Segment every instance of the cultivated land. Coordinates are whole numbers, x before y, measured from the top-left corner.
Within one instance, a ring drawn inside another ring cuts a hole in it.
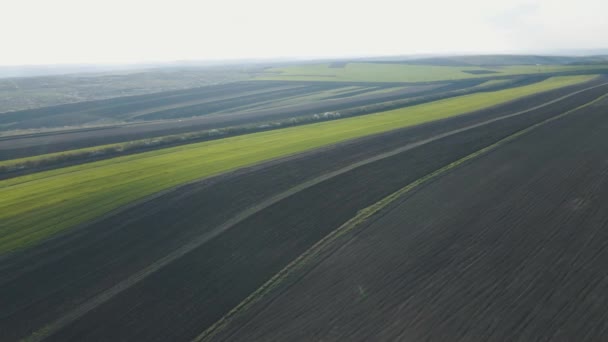
[[[588,80],[589,76],[558,77],[527,86],[487,93],[469,95],[382,113],[241,136],[149,152],[70,167],[0,181],[3,196],[0,200],[0,219],[4,223],[0,228],[0,254],[33,244],[63,230],[96,217],[141,198],[177,185],[248,165],[350,139],[445,118],[505,102],[540,91],[558,88]]]
[[[544,74],[564,72],[571,72],[595,70],[602,71],[608,70],[608,65],[506,65],[477,67],[479,66],[449,66],[427,65],[413,65],[393,63],[345,63],[340,67],[332,67],[332,64],[316,64],[268,69],[257,78],[264,80],[332,81],[339,82],[346,82],[350,81],[359,82],[379,81],[384,82],[419,82],[440,81],[493,76],[506,76],[526,74]]]
[[[466,80],[428,84],[367,83],[287,82],[245,82],[150,95],[100,101],[96,101],[11,113],[6,121],[19,122],[21,117],[25,121],[19,124],[37,127],[43,122],[54,124],[67,117],[82,122],[111,122],[117,118],[126,118],[144,113],[168,116],[162,120],[144,121],[137,119],[126,122],[118,121],[110,125],[44,129],[38,128],[21,131],[4,131],[4,137],[0,137],[0,160],[11,159],[139,139],[155,139],[163,136],[234,127],[246,127],[250,129],[261,129],[269,125],[276,127],[291,124],[292,120],[312,120],[316,114],[322,118],[327,111],[339,113],[341,117],[366,114],[475,92],[492,91],[543,81],[547,76],[530,75],[510,78],[498,83],[489,83],[482,80]],[[180,118],[187,111],[192,117]],[[242,106],[243,101],[250,103],[249,108]],[[255,94],[244,95],[243,89]],[[286,91],[300,94],[287,96]]]
[[[546,124],[451,172],[403,197],[354,230],[357,232],[329,249],[323,260],[317,259],[295,284],[274,293],[276,297],[250,309],[250,318],[215,336],[216,340],[245,341],[301,340],[352,341],[386,340],[491,341],[597,341],[605,339],[607,329],[608,285],[604,268],[608,261],[607,244],[608,175],[605,132],[608,128],[607,106],[605,101],[577,111],[560,119]]]
[[[3,78],[3,70],[0,66],[0,113],[63,104],[111,98],[192,88],[221,83],[240,81],[250,78],[247,72],[250,68],[209,67],[205,68],[156,68],[132,70],[112,71],[84,74],[75,74],[48,76]],[[258,70],[257,67],[250,70]]]
[[[7,122],[18,122],[23,126],[37,129],[46,125],[41,120],[57,125],[64,116],[82,122],[107,122],[106,126],[65,129],[34,134],[27,130],[21,135],[0,138],[0,159],[10,159],[71,149],[193,131],[285,119],[301,115],[312,114],[416,96],[427,96],[467,87],[476,84],[462,83],[453,85],[443,84],[412,86],[372,85],[355,87],[351,85],[303,84],[280,82],[246,82],[220,86],[213,86],[192,90],[124,98],[120,101],[108,100],[43,108],[0,115]],[[151,116],[163,121],[140,121],[138,116]],[[353,97],[347,92],[356,87],[360,93]],[[247,109],[244,103],[250,103]]]
[[[0,341],[110,341],[369,340],[600,340],[605,336],[608,298],[604,282],[606,209],[603,205],[607,174],[603,134],[608,128],[608,83],[606,57],[486,56],[455,56],[420,60],[336,61],[326,64],[290,64],[281,75],[256,65],[203,77],[193,69],[181,79],[176,69],[164,77],[147,71],[107,78],[80,79],[84,102],[0,114],[0,243]],[[61,103],[61,82],[70,88],[70,77],[21,79],[31,105],[44,103],[44,88],[54,93],[47,100]],[[197,87],[187,82],[196,82],[227,83]],[[141,95],[116,97],[122,91]],[[272,80],[244,80],[270,76]]]
[[[144,95],[130,96],[40,108],[0,114],[0,161],[37,156],[42,158],[0,165],[0,178],[7,178],[44,170],[189,143],[248,133],[383,111],[470,93],[499,90],[537,82],[557,73],[541,73],[537,72],[516,76],[506,76],[494,72],[487,77],[423,83],[381,82],[378,76],[371,82],[268,81],[238,82]],[[153,72],[125,74],[115,80],[119,85],[130,80],[135,83],[143,75],[158,76]],[[594,69],[579,65],[563,66],[564,70],[581,69],[562,73],[593,73]],[[484,64],[466,72],[472,75],[489,75]],[[539,59],[522,56],[518,61],[531,63]],[[346,66],[350,63],[332,63],[333,68]],[[179,75],[179,71],[172,71],[169,78]],[[83,148],[94,148],[88,151],[70,151]],[[554,63],[563,63],[567,61],[553,58]],[[504,64],[490,67],[505,68]],[[200,77],[194,70],[192,77]],[[592,65],[596,70],[602,64]],[[51,155],[66,151],[64,155]],[[514,57],[506,55],[505,61]]]
[[[7,256],[0,261],[0,299],[5,304],[0,328],[8,340],[31,336],[33,341],[47,336],[49,340],[190,340],[209,327],[301,253],[366,207],[380,200],[400,188],[452,162],[532,125],[589,102],[606,93],[608,86],[595,87],[565,98],[567,94],[607,82],[600,79],[591,83],[553,91],[473,113],[368,137],[217,177],[169,193],[27,250]]]
[[[607,70],[601,59],[593,60],[593,65],[536,65],[532,63],[575,63],[574,59],[504,56],[477,59],[478,60],[525,63],[533,64],[516,66],[487,64],[472,66],[470,61],[462,66],[423,65],[398,62],[352,63],[329,63],[326,68],[330,73],[343,73],[343,81],[322,79],[311,81],[310,75],[299,81],[289,77],[287,81],[278,80],[260,81],[259,75],[276,75],[276,73],[259,73],[261,67],[217,69],[174,69],[107,75],[28,78],[2,81],[8,96],[25,96],[29,99],[44,95],[46,90],[58,93],[83,92],[106,95],[82,97],[79,102],[17,111],[0,114],[0,160],[12,159],[114,143],[244,125],[257,126],[285,124],[287,120],[333,111],[368,113],[411,105],[408,101],[418,103],[479,91],[497,90],[561,74],[600,73]],[[316,65],[286,67],[307,69],[324,68]],[[110,99],[90,101],[101,97]],[[241,75],[231,79],[233,73]],[[147,95],[124,96],[142,93]],[[208,85],[213,82],[226,84]],[[0,112],[8,109],[0,107]]]
[[[319,84],[302,84],[286,82],[240,82],[222,85],[212,86],[155,94],[126,97],[116,99],[93,101],[5,113],[0,116],[0,125],[5,129],[27,129],[45,127],[77,126],[87,124],[109,124],[136,121],[180,118],[206,115],[228,111],[254,109],[258,107],[267,109],[276,106],[291,104],[304,101],[317,100],[341,95],[345,96],[354,89],[365,91],[377,90],[377,87],[353,87],[349,85],[336,85],[331,83]]]
[[[264,117],[247,113],[242,115],[228,114],[213,117],[205,117],[207,124],[212,123],[215,118],[219,128],[167,135],[129,141],[122,143],[99,145],[87,148],[50,153],[54,149],[73,148],[80,143],[89,144],[94,143],[96,134],[101,141],[122,137],[136,137],[133,127],[116,127],[121,135],[112,137],[112,132],[106,129],[53,133],[39,135],[8,137],[0,141],[0,159],[13,158],[22,154],[37,154],[42,150],[48,153],[37,156],[0,161],[0,177],[7,178],[37,171],[140,152],[149,150],[230,136],[269,130],[374,113],[472,93],[489,92],[502,89],[519,87],[543,81],[548,77],[531,76],[504,80],[483,82],[473,81],[458,82],[444,86],[416,86],[396,87],[406,91],[395,91],[393,87],[370,92],[390,96],[391,101],[369,102],[369,92],[364,95],[349,96],[348,102],[344,102],[343,106],[363,105],[336,111],[285,118],[289,114],[295,114],[283,106],[275,111],[280,115],[275,121],[223,127],[230,119],[259,120]],[[192,121],[179,124],[190,130],[196,127]],[[162,122],[154,126],[166,130],[172,123]],[[334,109],[341,108],[339,100],[329,105]],[[258,111],[266,115],[273,115],[274,110]],[[317,106],[323,101],[317,100],[310,103]],[[138,127],[151,127],[149,123]],[[380,101],[388,99],[379,96]],[[420,88],[432,88],[425,91]],[[153,130],[147,134],[156,132]]]

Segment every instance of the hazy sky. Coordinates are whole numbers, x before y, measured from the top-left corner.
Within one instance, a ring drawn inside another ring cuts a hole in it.
[[[600,0],[364,0],[140,0],[0,0],[0,65],[59,63],[95,63],[201,59],[287,57],[297,56],[306,57],[466,52],[511,52],[582,48],[608,48],[608,0]]]

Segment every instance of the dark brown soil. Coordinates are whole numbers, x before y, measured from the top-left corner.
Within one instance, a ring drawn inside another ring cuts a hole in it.
[[[608,159],[607,155],[608,107],[604,104],[589,107],[547,124],[421,188],[384,211],[362,226],[358,234],[311,270],[296,283],[277,296],[250,310],[252,318],[244,325],[231,327],[217,340],[242,341],[604,341],[608,335],[608,278],[605,271],[608,260]]]
[[[606,92],[608,86],[591,90],[525,114],[496,122],[447,137],[349,171],[298,192],[256,213],[178,259],[95,307],[61,329],[49,339],[58,341],[137,340],[179,341],[191,339],[220,318],[279,270],[313,244],[362,209],[412,181],[521,129],[587,102]],[[0,260],[0,340],[15,340],[26,336],[46,325],[82,309],[82,305],[131,275],[153,264],[159,259],[268,198],[314,178],[393,149],[481,121],[519,111],[550,100],[563,93],[558,91],[484,111],[362,139],[269,163],[187,186],[135,206],[24,252],[8,256]]]

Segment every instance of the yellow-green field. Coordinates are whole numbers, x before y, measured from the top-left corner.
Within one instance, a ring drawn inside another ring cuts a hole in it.
[[[608,70],[608,65],[575,65],[571,66],[557,65],[531,65],[488,67],[464,67],[420,65],[369,63],[348,63],[342,68],[333,68],[328,64],[313,64],[269,69],[257,78],[263,80],[287,80],[310,81],[347,81],[370,82],[422,82],[500,76],[574,71],[597,70]],[[470,74],[465,71],[478,71],[483,70],[495,72],[488,74]]]
[[[444,118],[476,110],[512,100],[526,95],[587,81],[593,76],[572,76],[568,77],[555,77],[535,84],[493,92],[468,95],[375,114],[246,135],[164,149],[28,175],[7,180],[0,181],[0,254],[36,243],[58,232],[95,218],[103,214],[144,197],[175,186],[260,162],[351,139]]]

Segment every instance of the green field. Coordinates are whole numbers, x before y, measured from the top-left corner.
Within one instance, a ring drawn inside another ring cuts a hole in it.
[[[556,77],[531,85],[498,91],[463,96],[390,111],[345,119],[246,135],[164,149],[23,176],[0,182],[0,254],[36,243],[56,233],[102,215],[129,203],[171,187],[263,161],[351,139],[444,118],[506,102],[519,97],[586,81],[594,76],[573,76],[569,77]]]
[[[474,88],[485,88],[489,87],[494,86],[505,84],[510,82],[512,80],[506,79],[497,79],[495,80],[490,80],[473,87]]]
[[[267,80],[329,81],[389,82],[424,82],[473,78],[499,76],[575,71],[596,70],[608,70],[608,65],[574,65],[570,66],[558,65],[542,65],[538,66],[532,65],[485,67],[466,67],[442,66],[395,64],[369,63],[348,63],[344,68],[331,68],[329,64],[316,64],[267,69],[265,74],[260,75],[256,79]],[[495,72],[487,74],[471,74],[464,71],[477,71],[483,70]]]

